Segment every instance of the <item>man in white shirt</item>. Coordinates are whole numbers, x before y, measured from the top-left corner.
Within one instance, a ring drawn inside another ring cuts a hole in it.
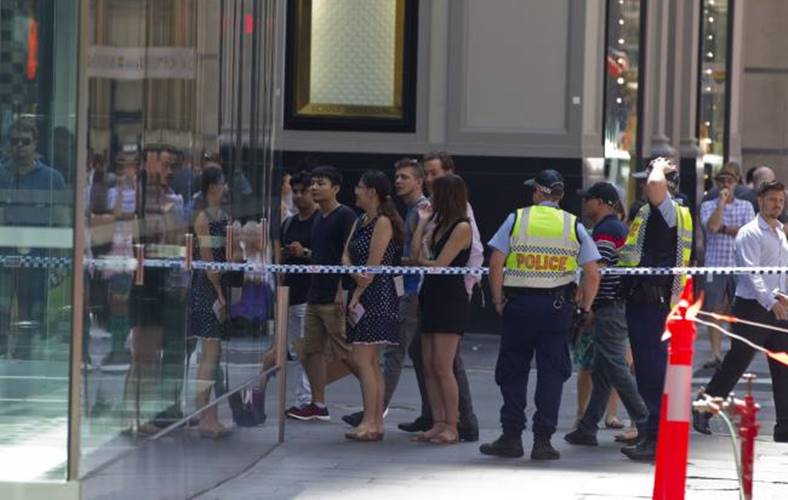
[[[459,390],[459,416],[458,431],[460,440],[474,442],[478,440],[478,420],[474,413],[470,392],[469,384],[460,353],[461,349],[459,345],[453,367]],[[429,430],[432,426],[432,419],[424,388],[424,380],[420,362],[421,356],[420,340],[417,333],[412,343],[409,352],[414,363],[417,379],[422,397],[422,413],[415,421],[401,424],[397,427],[407,432],[423,432]],[[443,176],[455,173],[454,161],[448,153],[429,153],[423,157],[422,162],[425,173],[425,186],[429,192],[433,180]],[[483,248],[472,208],[468,203],[467,210],[467,215],[470,220],[473,235],[472,236],[471,254],[467,266],[472,267],[480,267],[483,262]],[[481,276],[465,275],[465,283],[469,301],[472,296],[473,289],[481,280]],[[424,234],[432,234],[428,229]]]
[[[758,191],[760,211],[758,216],[739,230],[736,239],[736,266],[745,267],[761,266],[774,267],[788,267],[788,241],[778,217],[782,214],[785,203],[785,187],[781,182],[774,180],[762,184]],[[738,318],[764,324],[785,327],[788,319],[788,299],[785,274],[747,274],[738,276],[732,315]],[[714,397],[727,397],[753,359],[755,350],[741,341],[733,340],[730,350],[723,360],[721,368],[712,378],[705,390],[705,394]],[[788,367],[770,358],[769,363],[776,414],[774,437],[775,442],[788,442]],[[773,351],[782,352],[788,351],[788,337],[766,329],[735,323],[733,327],[734,333],[758,345]],[[693,427],[700,433],[711,434],[709,425],[710,413],[693,413]]]

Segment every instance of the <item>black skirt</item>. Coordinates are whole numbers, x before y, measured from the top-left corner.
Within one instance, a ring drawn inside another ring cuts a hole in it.
[[[420,331],[425,334],[436,333],[453,333],[461,335],[466,331],[470,305],[464,282],[464,277],[460,275],[426,275],[419,294],[420,324]]]

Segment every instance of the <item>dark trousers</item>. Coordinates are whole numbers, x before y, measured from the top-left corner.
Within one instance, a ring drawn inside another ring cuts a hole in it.
[[[667,362],[667,343],[661,340],[665,327],[665,323],[669,310],[668,305],[658,304],[639,304],[628,301],[626,305],[626,317],[633,357],[638,390],[648,409],[649,413],[646,429],[649,437],[656,438],[658,432],[661,406]]]
[[[649,416],[649,412],[639,392],[635,381],[626,362],[628,328],[626,323],[624,303],[618,301],[600,307],[594,310],[594,323],[592,329],[595,353],[592,375],[593,387],[588,405],[579,423],[579,428],[589,434],[595,434],[606,409],[612,388],[617,391],[621,400],[638,429],[644,431]]]
[[[474,413],[470,390],[470,386],[460,353],[461,349],[461,343],[459,343],[457,349],[454,359],[453,370],[457,382],[459,395],[459,421],[458,426],[461,428],[478,428],[478,420]],[[413,363],[422,402],[421,415],[423,419],[432,420],[432,416],[425,385],[422,358],[421,341],[421,332],[417,332],[414,337],[410,345],[408,352]]]
[[[558,306],[552,295],[512,296],[504,308],[501,344],[495,371],[495,379],[500,388],[503,399],[500,415],[503,432],[507,436],[519,438],[526,426],[525,410],[527,402],[527,390],[531,361],[536,355],[537,379],[535,398],[536,411],[533,421],[533,432],[536,437],[549,437],[556,431],[563,385],[571,374],[571,363],[567,342],[567,338],[572,318],[572,307],[566,303]]]
[[[706,393],[715,397],[727,397],[751,362],[756,351],[742,342],[734,339],[731,344],[731,348],[723,360],[721,369],[716,372],[706,388]],[[772,388],[776,414],[775,434],[788,435],[788,367],[770,358],[768,359],[772,382]],[[768,330],[738,323],[733,325],[733,332],[742,337],[770,350],[783,352],[788,351],[788,336]],[[732,312],[735,317],[769,325],[777,325],[776,317],[754,300],[741,299],[737,297],[734,302]],[[785,326],[784,322],[780,326]]]

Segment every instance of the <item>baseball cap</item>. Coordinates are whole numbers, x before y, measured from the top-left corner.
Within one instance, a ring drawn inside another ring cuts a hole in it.
[[[635,179],[647,179],[656,164],[661,163],[666,163],[674,168],[674,172],[666,173],[666,179],[670,182],[675,182],[678,177],[678,168],[674,160],[666,157],[658,157],[650,162],[645,170],[633,173],[631,177]]]
[[[738,182],[741,176],[738,168],[738,164],[731,162],[727,162],[729,163],[724,164],[722,168],[718,171],[714,177],[715,180],[718,180],[722,177],[728,176],[733,178],[734,180]]]
[[[585,190],[582,189],[577,191],[577,194],[586,199],[597,198],[612,206],[619,202],[620,199],[618,191],[615,186],[607,182],[597,182],[589,188]]]
[[[554,189],[564,190],[564,181],[560,173],[552,169],[541,170],[536,177],[528,180],[524,183],[525,185],[532,186],[547,194],[551,194]]]

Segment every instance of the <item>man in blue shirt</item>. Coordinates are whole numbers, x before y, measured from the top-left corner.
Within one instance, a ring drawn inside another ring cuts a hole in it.
[[[31,245],[36,242],[51,241],[52,235],[45,233],[47,227],[64,225],[68,220],[67,206],[70,202],[64,189],[65,185],[62,175],[39,160],[37,149],[38,131],[33,124],[18,120],[10,129],[7,161],[0,166],[0,226],[14,226],[14,241],[1,241],[0,246],[4,254],[22,257],[27,256],[44,257],[50,254],[51,248]],[[41,331],[44,326],[48,288],[48,270],[21,267],[0,269],[0,356],[7,352],[7,337],[11,329],[10,319],[12,305],[16,301],[17,325],[29,325],[35,330]],[[30,333],[16,332],[16,343],[11,356],[20,359],[30,359],[32,345]]]
[[[565,189],[562,177],[555,170],[546,170],[527,183],[534,187],[534,206],[520,209],[510,215],[488,243],[492,250],[490,261],[490,288],[496,310],[503,318],[501,345],[494,376],[504,398],[500,414],[503,433],[496,441],[480,446],[481,454],[517,458],[523,455],[521,436],[526,424],[525,414],[527,387],[531,363],[535,355],[537,360],[536,411],[533,418],[534,443],[530,458],[537,460],[554,460],[561,457],[549,441],[556,429],[563,384],[572,375],[567,339],[576,308],[573,302],[577,296],[581,317],[589,314],[600,280],[597,264],[601,257],[594,242],[575,216],[557,207]],[[578,268],[583,269],[583,277],[578,294],[575,284]]]

